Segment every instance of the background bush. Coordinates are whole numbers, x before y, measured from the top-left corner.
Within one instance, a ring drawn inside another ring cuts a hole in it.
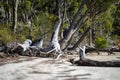
[[[106,37],[97,37],[95,40],[95,46],[98,48],[106,48],[108,45],[108,41],[104,38]]]

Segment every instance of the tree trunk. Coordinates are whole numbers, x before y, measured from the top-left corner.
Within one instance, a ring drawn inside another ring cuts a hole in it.
[[[70,23],[67,15],[67,4],[68,4],[67,0],[64,0],[64,4],[63,7],[64,5],[63,17],[63,23],[66,22]]]
[[[91,46],[93,46],[92,43],[92,29],[90,29],[89,32],[89,46],[93,47]]]
[[[54,30],[52,35],[51,39],[50,43],[51,41],[51,47],[52,45],[53,49],[54,47],[56,52],[61,51],[60,46],[58,39],[58,35],[59,31],[62,21],[59,17],[59,20],[57,21],[56,22]]]
[[[60,0],[55,0],[56,2],[56,12],[55,10],[57,17],[59,14],[59,10],[60,4]]]
[[[13,28],[14,32],[16,32],[17,24],[17,10],[18,4],[18,0],[13,0]]]
[[[76,31],[77,29],[83,21],[86,16],[87,12],[84,16],[83,14],[82,16],[79,20],[79,16],[81,15],[81,11],[83,8],[86,1],[87,0],[82,0],[81,4],[79,8],[72,21],[68,29],[67,28],[67,32],[64,34],[66,35],[62,40],[61,38],[60,45],[61,43],[61,47],[63,50],[66,46],[68,42]],[[77,23],[76,24],[76,22],[77,22]]]
[[[9,17],[9,10],[7,5],[6,7],[5,13],[6,17],[6,22],[8,25],[9,21],[8,23]],[[6,0],[6,4],[9,5],[9,1],[7,0]]]
[[[58,17],[59,17],[55,24],[53,33],[52,34],[51,40],[50,43],[50,47],[54,50],[49,51],[48,53],[52,51],[59,52],[60,54],[61,50],[60,45],[58,39],[59,30],[62,22],[60,8],[60,1],[59,0],[56,2],[58,2],[58,5],[56,5],[58,8],[57,13],[58,11]],[[56,3],[56,4],[57,4],[57,3]]]
[[[72,50],[76,49],[81,42],[85,37],[89,31],[90,29],[90,28],[89,26],[81,36],[74,46],[70,48],[68,48],[68,50]]]
[[[27,25],[28,21],[28,14],[29,13],[25,12],[25,22]]]
[[[11,17],[11,13],[9,9],[8,16],[8,22],[11,22],[12,18]]]
[[[84,19],[86,18],[88,12],[88,10],[85,13],[84,15],[81,16],[81,18],[78,21],[76,21],[77,23],[75,24],[74,23],[69,26],[69,28],[67,29],[67,32],[66,32],[66,37],[64,37],[60,42],[61,45],[61,48],[64,49],[66,46],[68,42],[74,34],[80,27],[83,27],[81,26],[85,20]],[[75,21],[72,21],[75,22]],[[73,19],[74,20],[74,19]]]
[[[82,59],[84,60],[72,61],[74,60],[70,61],[70,62],[79,66],[91,66],[104,67],[120,67],[120,62],[118,61],[98,61],[87,59]]]
[[[57,41],[58,43],[58,37],[59,29],[61,25],[62,20],[60,19],[57,21],[56,21],[54,30],[51,38],[51,42]]]

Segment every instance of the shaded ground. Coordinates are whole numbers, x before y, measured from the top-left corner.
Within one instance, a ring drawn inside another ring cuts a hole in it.
[[[8,60],[7,64],[1,65],[0,68],[0,80],[119,80],[120,78],[120,67],[116,68],[108,67],[110,68],[104,67],[87,67],[75,66],[68,62],[67,59],[61,59],[57,60],[50,58],[43,58],[25,57],[20,57],[19,59],[15,60]],[[102,55],[98,56],[94,54],[88,54],[87,58],[95,60],[120,60],[120,56],[118,55],[112,55],[108,56],[106,55]],[[72,56],[68,56],[68,58],[76,58],[77,60],[78,55],[74,55],[74,57]]]

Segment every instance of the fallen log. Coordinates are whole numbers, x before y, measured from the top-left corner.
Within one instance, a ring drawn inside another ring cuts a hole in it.
[[[99,52],[108,52],[108,56],[110,54],[113,54],[113,52],[120,52],[120,48],[107,48],[103,49],[90,47],[87,47],[85,52],[87,53],[90,52],[97,52],[99,55]]]
[[[24,52],[25,55],[23,56],[27,56],[34,57],[32,56],[37,57],[50,58],[58,59],[57,58],[57,57],[61,56],[59,57],[64,58],[67,56],[64,54],[60,55],[54,52],[49,53],[42,51],[44,49],[31,48],[30,48]]]
[[[25,51],[29,49],[30,45],[32,42],[32,41],[28,39],[24,41],[23,44],[17,43],[18,42],[7,43],[4,47],[3,52],[8,55],[12,55],[19,54],[21,55],[24,54]]]
[[[71,59],[70,62],[75,65],[80,66],[91,66],[104,67],[120,67],[120,61],[98,61],[87,59],[85,57],[85,59],[74,61],[74,59]]]
[[[25,40],[22,44],[20,43],[18,43],[18,47],[19,46],[23,48],[23,52],[27,50],[28,48],[29,50],[29,48],[32,43],[33,42],[29,39]]]

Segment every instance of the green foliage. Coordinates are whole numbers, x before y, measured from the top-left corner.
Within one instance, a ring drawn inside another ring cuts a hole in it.
[[[70,19],[73,15],[74,16],[78,9],[80,5],[81,0],[76,1],[78,0],[69,0],[68,2],[69,6],[68,11]]]
[[[25,35],[21,34],[17,34],[16,37],[16,38],[18,42],[22,42],[26,40],[27,39]]]
[[[39,37],[46,33],[47,32],[51,30],[51,32],[47,34],[46,34],[48,38],[49,39],[52,33],[51,34],[53,27],[54,29],[54,25],[56,18],[56,16],[52,14],[50,14],[47,12],[43,13],[42,11],[40,14],[39,12],[39,15],[32,20],[32,24],[33,22],[32,26],[33,28],[32,35],[33,37],[33,34],[36,34],[36,38],[38,35]],[[35,35],[34,36],[35,38]]]
[[[19,23],[17,30],[17,35],[16,35],[18,40],[20,41],[18,42],[21,42],[25,40],[25,39],[29,39],[28,38],[33,40],[37,38],[35,37],[38,37],[38,35],[41,35],[41,31],[38,29],[40,28],[33,25],[32,26],[30,29],[29,25],[27,25],[23,23]]]
[[[15,34],[11,33],[11,32],[9,28],[7,26],[9,25],[2,25],[4,26],[0,26],[1,27],[0,30],[0,41],[3,41],[3,43],[12,42],[15,40],[15,36],[12,36]]]
[[[70,24],[68,22],[64,22],[63,24],[63,28],[67,28]]]
[[[115,43],[116,46],[120,46],[120,36],[118,35],[112,35],[112,39]]]
[[[0,24],[0,39],[4,41],[5,42],[10,42],[16,40],[14,39],[18,39],[20,43],[21,42],[28,38],[32,37],[32,40],[38,39],[39,37],[43,37],[47,39],[50,39],[55,22],[56,18],[57,18],[56,14],[57,8],[56,0],[18,0],[18,22],[17,31],[16,35],[12,33],[11,28],[11,26],[13,15],[13,2],[10,0],[1,0],[0,3],[0,21],[3,21],[3,24],[6,23],[11,25],[5,25]],[[95,27],[93,24],[94,29],[100,34],[100,32],[98,31],[102,30],[102,34],[105,35],[110,35],[112,30],[113,30],[113,34],[115,34],[119,35],[120,27],[120,21],[119,17],[120,11],[120,5],[115,5],[115,4],[113,5],[114,2],[117,2],[117,0],[86,0],[86,2],[81,11],[80,10],[80,15],[78,19],[80,19],[82,15],[84,15],[85,11],[90,9],[90,12],[89,10],[88,14],[85,19],[87,18],[86,24],[84,20],[82,23],[84,26],[84,28],[79,29],[80,34],[81,33],[85,31],[88,26],[91,26],[91,24],[95,23]],[[66,0],[66,15],[70,22],[70,24],[72,20],[81,4],[81,1],[83,0]],[[69,25],[71,25],[67,22],[65,22],[63,23],[60,31],[64,30],[62,29],[64,28],[68,28]],[[65,9],[64,3],[62,3],[61,3],[60,8],[62,17]],[[29,28],[28,23],[27,25],[27,20],[32,22],[32,28]],[[93,16],[97,17],[93,23],[91,20]],[[96,41],[100,42],[98,38],[96,38]],[[116,6],[117,6],[117,10],[116,10]],[[62,0],[59,0],[60,2]],[[113,14],[114,12],[115,12],[115,14]],[[102,39],[101,36],[100,39]],[[62,1],[63,2],[64,2],[64,0]],[[100,14],[102,15],[97,15]],[[21,25],[18,24],[20,23]],[[113,25],[114,22],[114,27]],[[96,35],[99,36],[101,35]],[[99,46],[101,46],[100,44]],[[8,20],[10,21],[7,21]],[[77,21],[76,22],[77,24]],[[97,42],[96,43],[97,45]]]
[[[25,10],[28,11],[29,11],[31,6],[31,2],[29,0],[25,0],[24,4],[25,6]]]
[[[103,25],[102,23],[103,27],[103,29],[107,34],[108,32],[108,34],[112,32],[113,28],[112,27],[114,20],[114,19],[111,15],[110,11],[109,10],[103,14],[103,21],[102,19]]]
[[[95,44],[97,48],[106,48],[108,45],[108,43],[106,39],[104,38],[106,37],[97,37],[95,40]]]
[[[114,19],[113,30],[113,35],[117,35],[120,36],[120,2],[116,5],[117,7],[116,11],[113,15],[115,20]]]
[[[111,5],[106,11],[102,12],[102,14],[97,16],[95,19],[95,29],[97,34],[95,35],[100,36],[106,36],[110,35],[113,30],[114,17],[112,15],[115,11],[116,10],[116,6],[115,5]]]
[[[111,5],[117,1],[118,0],[87,0],[86,3],[88,10],[90,10],[90,15],[96,15],[97,13],[97,15],[102,13],[109,9]],[[93,8],[90,8],[91,7]]]

